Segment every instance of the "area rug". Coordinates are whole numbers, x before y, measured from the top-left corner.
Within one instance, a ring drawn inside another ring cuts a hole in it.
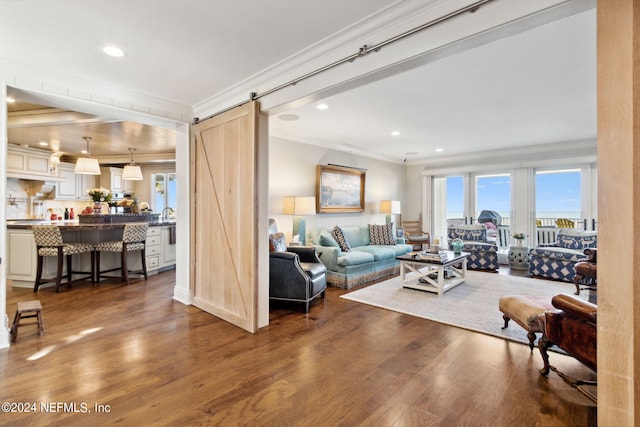
[[[507,329],[501,329],[504,324],[502,314],[498,308],[499,297],[509,295],[530,295],[551,297],[560,293],[574,294],[576,288],[572,283],[550,281],[523,277],[501,275],[487,272],[468,271],[465,282],[447,291],[441,297],[434,293],[418,290],[402,288],[400,276],[343,295],[340,297],[350,300],[470,330],[529,345],[525,330],[511,320]],[[587,301],[588,292],[581,292],[580,297]],[[408,273],[407,278],[412,277]]]

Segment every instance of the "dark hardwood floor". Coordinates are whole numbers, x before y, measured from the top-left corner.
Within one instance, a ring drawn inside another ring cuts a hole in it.
[[[530,352],[527,346],[342,299],[343,290],[329,287],[325,300],[314,301],[308,314],[302,313],[298,305],[281,305],[272,308],[269,326],[252,335],[199,310],[171,300],[176,275],[172,271],[153,276],[147,281],[133,280],[129,287],[118,284],[82,285],[56,294],[48,287],[35,294],[31,290],[7,288],[7,312],[12,322],[17,302],[37,298],[43,305],[46,335],[40,337],[35,326],[20,327],[17,342],[7,349],[0,350],[1,401],[36,404],[37,413],[0,413],[1,425],[227,425],[310,426],[578,426],[595,425],[595,406],[553,373],[546,379],[537,373],[543,362],[537,350]],[[552,363],[565,371],[583,378],[589,377],[589,370],[570,357],[551,353]],[[59,412],[43,414],[43,403]],[[105,405],[102,412],[96,411],[96,405]]]

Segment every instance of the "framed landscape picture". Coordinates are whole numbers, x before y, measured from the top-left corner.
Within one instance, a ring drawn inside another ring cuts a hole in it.
[[[340,166],[326,165],[317,165],[317,172],[316,197],[317,213],[324,213],[360,212],[364,211],[365,190],[365,177],[366,173],[364,170]]]

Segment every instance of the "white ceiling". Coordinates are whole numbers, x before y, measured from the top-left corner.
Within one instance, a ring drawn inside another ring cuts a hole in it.
[[[270,131],[272,135],[396,161],[423,159],[479,151],[503,149],[596,138],[596,15],[594,9],[438,61],[322,100],[330,109],[320,111],[316,107],[319,101],[279,115],[271,120]],[[291,114],[298,116],[298,120],[290,121]],[[398,136],[389,135],[393,131],[401,132]]]
[[[271,135],[398,162],[405,158],[415,160],[461,153],[596,138],[595,9],[439,60],[439,61],[324,99],[330,109],[319,112],[312,103],[287,112],[300,118],[295,121],[280,121],[280,114],[270,117]],[[108,2],[25,0],[0,1],[0,16],[6,17],[0,27],[0,57],[22,64],[192,106],[368,16],[394,3],[383,0],[328,0],[307,2],[280,0],[268,2],[187,0],[179,2],[167,0],[143,1],[112,0]],[[10,142],[31,144],[54,133],[65,151],[73,152],[85,142],[77,137],[91,131],[104,135],[105,143],[92,146],[92,154],[111,155],[132,144],[144,153],[167,148],[165,143],[173,135],[111,122],[101,131],[79,122],[76,128],[71,123],[51,129],[30,129],[26,126],[9,132]],[[100,49],[109,42],[120,46],[127,52],[123,58],[109,58]],[[140,135],[148,131],[155,135],[144,147]],[[117,135],[118,143],[108,144],[109,135]],[[64,147],[68,140],[76,142],[74,147]],[[395,138],[389,134],[395,129],[401,133]]]

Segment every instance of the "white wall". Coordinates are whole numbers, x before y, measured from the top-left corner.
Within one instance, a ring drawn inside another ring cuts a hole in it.
[[[316,196],[316,166],[329,164],[327,163],[366,169],[365,192],[365,211],[361,213],[323,213],[306,217],[307,231],[314,228],[374,223],[385,224],[385,215],[379,213],[379,200],[400,200],[403,206],[406,202],[406,183],[404,166],[292,141],[271,136],[269,144],[269,206],[268,213],[270,218],[275,218],[279,229],[290,241],[292,232],[292,216],[282,214],[282,202],[284,196]]]

